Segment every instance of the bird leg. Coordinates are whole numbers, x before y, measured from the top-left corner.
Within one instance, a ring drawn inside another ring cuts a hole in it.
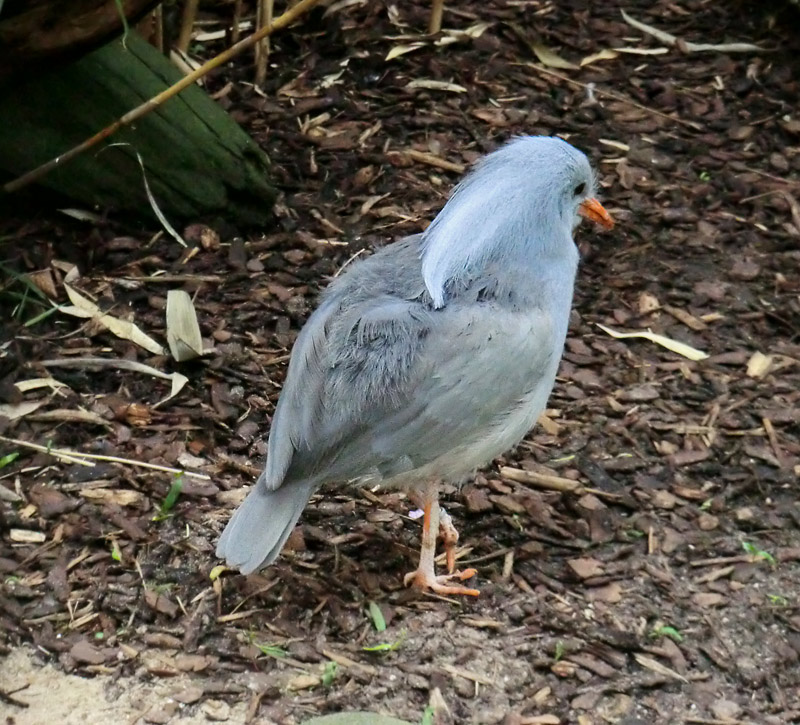
[[[455,551],[456,545],[459,539],[459,534],[453,523],[452,518],[443,507],[439,506],[439,536],[443,541],[446,556],[447,568],[449,574],[453,574],[455,569]],[[424,510],[426,497],[428,489],[426,488],[423,493],[412,491],[408,492],[407,496],[417,507]],[[438,502],[438,490],[436,494]]]
[[[424,491],[422,498],[424,515],[419,567],[405,576],[403,584],[443,595],[463,595],[478,596],[478,590],[447,583],[454,580],[463,581],[472,577],[477,573],[475,569],[469,569],[459,572],[454,572],[455,564],[454,547],[458,537],[457,533],[448,514],[440,511],[438,499],[438,486],[430,483]],[[446,546],[449,574],[439,576],[435,574],[434,561],[437,535],[441,523],[444,528],[443,538]]]
[[[444,508],[440,506],[439,511],[440,518],[439,525],[439,534],[444,545],[448,574],[453,574],[455,570],[455,551],[456,545],[459,539],[459,534],[452,521],[451,517]]]

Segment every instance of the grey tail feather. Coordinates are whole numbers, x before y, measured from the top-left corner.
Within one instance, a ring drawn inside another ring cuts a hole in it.
[[[284,485],[275,490],[268,490],[258,482],[253,488],[229,521],[221,536],[216,549],[216,556],[225,560],[228,564],[237,568],[244,574],[248,574],[273,562],[279,554],[316,486],[311,481],[299,481]]]

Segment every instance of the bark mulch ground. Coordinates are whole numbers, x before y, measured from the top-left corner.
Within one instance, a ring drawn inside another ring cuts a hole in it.
[[[248,703],[246,722],[291,724],[325,712],[373,710],[420,723],[426,709],[441,723],[783,723],[800,721],[800,511],[796,502],[800,455],[800,148],[798,14],[791,4],[627,2],[629,16],[681,38],[674,48],[624,22],[617,3],[451,2],[440,39],[423,37],[428,3],[339,3],[275,39],[265,92],[254,92],[246,65],[227,68],[209,88],[269,152],[282,194],[271,230],[240,230],[235,219],[197,220],[185,230],[190,248],[114,217],[86,222],[44,212],[2,221],[4,339],[0,342],[0,653],[34,642],[38,657],[81,675],[158,679],[189,672],[197,691],[179,709],[155,702],[143,719],[168,723],[209,700]],[[420,530],[402,493],[332,490],[315,496],[277,564],[251,577],[215,570],[215,538],[263,463],[265,440],[293,340],[327,280],[350,258],[425,227],[469,163],[516,133],[560,134],[587,152],[596,166],[604,203],[618,222],[612,234],[578,231],[583,258],[567,349],[546,419],[520,446],[445,499],[461,532],[460,563],[477,567],[480,598],[455,601],[404,590],[401,575],[414,566]],[[183,364],[110,333],[101,320],[55,312],[28,326],[23,324],[52,307],[30,287],[65,305],[67,284],[112,317],[131,321],[163,345],[167,290],[184,289],[193,297],[208,354]],[[651,330],[708,354],[695,361],[643,338],[615,339],[597,325],[624,332]],[[685,43],[757,43],[771,52],[690,52]],[[180,392],[166,400],[176,379],[158,379],[130,362],[189,378]],[[0,700],[12,723],[25,690]],[[197,477],[133,465],[132,461],[205,474]],[[590,55],[627,48],[579,67]],[[183,483],[176,501],[167,500],[177,478]],[[550,50],[575,67],[556,67]]]

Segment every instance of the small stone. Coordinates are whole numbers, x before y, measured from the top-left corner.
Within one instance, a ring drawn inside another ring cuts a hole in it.
[[[619,395],[619,399],[625,402],[637,403],[642,402],[648,402],[659,398],[661,396],[655,386],[648,384],[633,386],[626,390],[622,391]]]
[[[206,718],[211,721],[219,722],[228,720],[230,716],[230,706],[222,700],[206,700],[202,706],[202,710]]]
[[[77,662],[95,665],[102,664],[105,660],[105,655],[97,648],[93,646],[86,640],[79,640],[70,650],[70,656],[74,658]]]
[[[736,260],[730,272],[730,276],[736,279],[747,281],[751,281],[757,278],[760,273],[760,266],[750,259],[746,258],[740,258]]]
[[[678,498],[668,491],[663,489],[657,489],[652,494],[652,499],[654,506],[661,509],[670,510],[674,508],[678,503]]]
[[[737,718],[743,710],[737,703],[723,698],[716,701],[711,707],[711,709],[715,717],[721,720],[733,720]]]
[[[145,713],[143,717],[144,721],[153,725],[165,725],[170,719],[171,715],[162,709],[154,708]]]
[[[710,531],[716,529],[719,525],[719,520],[716,516],[706,513],[702,513],[697,520],[699,528],[704,531]]]
[[[723,595],[713,592],[700,592],[692,596],[693,603],[701,607],[712,607],[721,604],[724,600]]]
[[[172,695],[172,698],[178,702],[186,705],[195,703],[201,699],[204,693],[203,689],[193,686],[191,686]]]

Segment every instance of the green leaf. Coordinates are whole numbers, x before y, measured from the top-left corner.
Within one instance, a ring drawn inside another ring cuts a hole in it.
[[[370,616],[371,616],[376,631],[381,632],[386,631],[386,624],[385,619],[379,605],[373,601],[370,601],[368,607]]]
[[[434,725],[435,709],[431,705],[427,705],[425,709],[421,718],[420,725]]]
[[[320,680],[325,688],[330,687],[338,673],[338,664],[333,661],[326,662],[326,664]]]
[[[372,646],[368,646],[362,647],[363,651],[381,653],[393,651],[399,648],[404,642],[406,638],[406,631],[402,630],[399,637],[396,641],[389,643],[382,643]]]
[[[254,642],[252,643],[260,650],[262,654],[278,659],[285,657],[287,653],[284,649],[277,645],[261,644]]]
[[[20,455],[18,451],[15,451],[11,453],[4,456],[0,459],[0,469],[1,469],[10,464]]]
[[[209,578],[212,582],[216,580],[224,571],[228,570],[228,567],[224,565],[218,565],[213,567],[209,575]]]
[[[775,558],[768,552],[759,548],[753,544],[748,542],[742,542],[742,545],[745,551],[749,554],[760,560],[764,560],[773,565],[777,564]]]
[[[161,504],[159,509],[159,513],[154,517],[153,521],[162,521],[168,517],[170,511],[175,505],[181,492],[183,483],[183,478],[182,474],[177,474],[164,500]]]
[[[111,558],[120,563],[122,560],[122,556],[121,551],[118,544],[116,540],[112,540]]]
[[[651,633],[651,637],[666,636],[681,644],[684,638],[677,629],[668,625],[663,625],[653,629]]]

